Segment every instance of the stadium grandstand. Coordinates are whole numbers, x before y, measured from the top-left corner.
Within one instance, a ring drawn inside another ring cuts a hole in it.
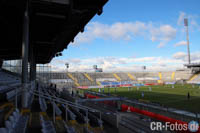
[[[189,64],[185,64],[185,66],[191,69],[193,73],[199,73],[200,71],[200,63],[191,63]]]
[[[62,56],[62,51],[68,47],[69,43],[74,41],[74,39],[79,32],[84,32],[84,28],[95,15],[102,15],[104,6],[109,0],[24,0],[18,1],[0,0],[0,31],[1,35],[0,42],[7,42],[0,45],[0,133],[98,133],[133,133],[172,132],[168,130],[164,131],[152,131],[150,127],[151,122],[169,122],[171,125],[175,123],[188,125],[191,120],[200,120],[199,104],[194,107],[191,103],[199,103],[200,73],[197,64],[189,64],[186,70],[150,72],[146,71],[140,72],[103,72],[102,68],[94,72],[58,72],[52,71],[49,64],[54,57]],[[186,99],[187,94],[192,96]]]
[[[98,132],[102,131],[102,119],[96,116],[95,112],[99,114],[99,111],[85,106],[79,105],[61,98],[56,91],[56,86],[48,85],[46,77],[38,75],[42,71],[38,64],[45,64],[50,62],[54,57],[61,56],[61,52],[66,49],[69,43],[74,41],[75,36],[80,32],[84,32],[84,27],[96,14],[101,15],[103,11],[103,7],[107,2],[109,0],[87,0],[83,1],[77,0],[25,0],[17,1],[1,0],[0,3],[0,30],[1,36],[0,41],[7,43],[0,46],[0,93],[1,97],[0,106],[0,112],[1,116],[0,121],[0,133],[10,133],[41,132],[45,133],[64,132],[72,133],[79,132]],[[90,122],[92,126],[88,126]],[[75,122],[79,120],[80,123]],[[91,113],[92,110],[94,114]]]
[[[122,86],[134,86],[134,84],[141,83],[148,85],[153,84],[151,85],[162,84],[175,83],[182,82],[186,83],[194,80],[198,82],[200,81],[194,74],[192,74],[190,70],[185,70],[183,71],[172,71],[164,72],[166,71],[160,72],[119,72],[115,73],[109,72],[81,72],[52,72],[50,78],[48,75],[50,74],[48,73],[42,73],[41,76],[43,75],[44,76],[50,80],[58,85],[63,86],[69,85],[81,88],[96,87],[100,87],[112,85],[115,86],[115,85]]]

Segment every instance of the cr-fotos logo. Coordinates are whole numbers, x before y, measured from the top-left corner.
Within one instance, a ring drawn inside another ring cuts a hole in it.
[[[196,121],[190,121],[188,124],[188,128],[190,132],[197,132],[199,128],[199,123]]]
[[[199,123],[196,121],[190,121],[188,124],[184,123],[186,124],[179,123],[175,122],[177,123],[172,123],[168,122],[164,123],[160,122],[151,122],[150,125],[150,129],[153,131],[161,131],[165,130],[172,131],[186,131],[188,130],[193,133],[197,132],[199,129]]]

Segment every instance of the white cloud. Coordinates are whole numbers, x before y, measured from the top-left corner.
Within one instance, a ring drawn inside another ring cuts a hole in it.
[[[125,23],[119,22],[115,23],[111,25],[99,23],[100,22],[93,22],[88,25],[85,32],[78,35],[75,39],[75,44],[86,43],[90,42],[96,39],[100,39],[109,40],[107,39],[114,40],[130,40],[138,36],[146,39],[148,36],[149,40],[158,42],[163,46],[168,42],[176,38],[176,29],[173,27],[169,25],[164,25],[156,26],[151,23],[152,22],[147,23],[138,21],[135,22],[123,22]]]
[[[172,57],[175,59],[180,60],[178,61],[183,61],[183,63],[187,63],[188,59],[188,57],[187,53],[183,52],[179,52],[175,53]],[[191,61],[192,63],[196,62],[200,62],[200,52],[193,52],[192,54],[191,52],[190,59],[191,57]]]
[[[157,57],[152,57],[132,58],[125,58],[107,57],[103,57],[89,58],[83,59],[79,62],[69,62],[69,71],[73,72],[75,71],[90,72],[94,71],[93,69],[93,65],[97,65],[100,68],[104,68],[102,69],[106,72],[121,71],[142,71],[142,66],[147,66],[147,71],[153,71],[170,70],[174,70],[179,68],[183,68],[183,64],[185,64],[187,60],[187,55],[184,53],[178,52],[180,53],[176,53],[171,57],[173,58]],[[54,60],[52,63],[55,69],[53,70],[63,71],[65,70],[65,66],[63,63],[70,60],[66,60],[62,62],[59,61],[55,61],[58,59],[54,59]],[[192,59],[196,59],[196,61],[199,56],[198,57],[198,53],[192,53]],[[75,59],[71,59],[72,61]]]
[[[97,22],[92,22],[86,27],[86,31],[83,33],[78,35],[76,39],[74,40],[78,43],[87,42],[89,42],[93,40],[98,38],[105,39],[119,40],[121,39],[125,40],[130,39],[132,35],[138,35],[142,34],[142,33],[145,29],[146,28],[145,23],[140,22],[136,22],[132,23],[133,22],[127,23],[129,22],[125,23],[118,22],[111,25],[104,24]]]
[[[75,39],[74,45],[80,44],[83,43],[89,43],[96,39],[110,40],[117,41],[122,40],[127,41],[135,39],[137,37],[143,37],[144,39],[148,39],[158,44],[157,47],[160,48],[164,46],[170,41],[175,39],[176,37],[177,30],[184,32],[185,30],[183,26],[184,24],[184,18],[188,18],[189,22],[189,27],[191,31],[199,30],[200,32],[200,25],[198,22],[199,16],[197,15],[186,14],[185,12],[180,12],[177,21],[178,28],[176,28],[168,24],[159,24],[159,25],[153,22],[144,22],[140,21],[128,22],[118,22],[111,24],[106,24],[98,22],[92,22],[87,25],[84,33],[79,33],[77,37]]]
[[[163,25],[158,28],[152,27],[151,26],[150,31],[152,37],[151,40],[154,41],[169,41],[175,38],[176,36],[176,29],[169,25]]]
[[[142,57],[138,58],[134,57],[127,58],[123,57],[119,58],[115,57],[109,57],[111,56],[105,57],[99,57],[80,59],[76,58],[72,59],[68,59],[62,60],[58,58],[53,59],[51,63],[53,72],[54,71],[66,71],[66,68],[65,63],[68,62],[69,64],[69,71],[73,72],[78,71],[86,72],[90,72],[94,71],[93,69],[93,65],[97,65],[99,68],[103,68],[103,71],[107,72],[120,71],[143,71],[141,66],[147,66],[147,71],[163,71],[174,70],[178,69],[183,68],[183,64],[186,64],[188,60],[187,55],[187,53],[183,52],[178,52],[173,54],[171,58],[161,57],[163,56],[157,57]],[[192,63],[199,62],[200,62],[200,51],[196,51],[191,53],[191,59]]]
[[[179,41],[181,42],[176,42],[178,43],[174,44],[175,47],[179,46],[183,46],[187,45],[187,42],[185,41]]]
[[[193,52],[195,53],[191,53],[191,61],[194,62],[200,62],[200,52]]]
[[[183,52],[178,52],[174,54],[173,57],[175,59],[186,61],[187,59],[187,54]]]
[[[80,64],[81,62],[81,60],[77,58],[72,58],[74,59],[70,59],[66,61],[69,62],[73,64]]]
[[[152,41],[156,41],[160,42],[158,46],[158,48],[160,48],[164,46],[170,41],[176,38],[176,29],[169,25],[162,25],[159,27],[158,28],[151,25],[149,27],[149,31],[151,35],[151,39]]]

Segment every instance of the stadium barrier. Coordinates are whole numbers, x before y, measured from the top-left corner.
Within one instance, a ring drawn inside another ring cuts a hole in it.
[[[104,88],[104,86],[79,86],[76,88],[82,89],[86,89],[99,88]]]
[[[83,89],[88,89],[97,88],[101,88],[116,87],[135,87],[133,86],[137,87],[135,86],[139,87],[143,86],[147,86],[162,85],[158,83],[148,83],[144,84],[140,83],[133,83],[126,81],[123,82],[101,82],[101,86],[79,86],[76,88]]]
[[[189,123],[179,120],[175,119],[165,116],[151,112],[144,110],[142,110],[138,108],[132,107],[134,106],[129,106],[125,104],[122,104],[121,107],[121,111],[124,112],[133,112],[143,115],[150,117],[154,119],[156,119],[163,122],[170,122],[172,124],[176,124],[174,123],[181,124],[187,124]],[[178,133],[190,133],[188,130],[186,131],[178,131]],[[200,127],[199,130],[195,133],[200,133]]]
[[[101,98],[99,96],[95,96],[90,94],[85,93],[84,96],[85,94],[85,98],[90,98],[92,99],[97,98]]]
[[[88,89],[90,87],[86,86],[79,86],[76,88],[81,89]]]
[[[114,101],[100,101],[100,103],[104,103],[106,105],[112,106],[116,106],[116,102]],[[92,95],[90,94],[85,93],[85,98],[93,99],[97,99],[102,97]]]
[[[140,83],[136,83],[132,85],[134,86],[138,86],[139,87],[144,86],[144,84]]]
[[[104,86],[100,85],[102,86],[89,86],[87,87],[92,89],[93,88],[104,88]]]
[[[117,85],[117,87],[132,87],[132,84],[123,84],[121,85]]]
[[[151,86],[160,85],[157,83],[147,83],[143,85],[147,86]]]
[[[101,88],[114,87],[131,87],[134,85],[129,83],[130,84],[123,84],[116,82],[109,82],[107,83],[102,83],[104,84],[100,83],[103,85],[99,86],[79,86],[76,88],[83,89],[88,89],[97,88]]]
[[[150,117],[157,120],[164,122],[169,122],[171,124],[188,124],[188,123],[183,121],[172,118],[162,115],[151,112],[146,110],[141,110],[143,109],[136,108],[132,106],[129,106],[125,104],[122,104],[121,107],[121,111],[124,112],[132,112],[147,116],[148,117]],[[103,101],[104,104],[109,105],[115,106],[117,104],[113,101]],[[99,96],[95,96],[90,94],[85,94],[85,97],[88,98],[100,98]],[[188,130],[186,131],[178,131],[178,133],[191,133]],[[199,130],[195,133],[200,133],[200,127]]]

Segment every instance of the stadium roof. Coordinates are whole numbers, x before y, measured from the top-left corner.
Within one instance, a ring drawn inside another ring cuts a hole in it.
[[[190,64],[185,64],[185,66],[189,68],[194,67],[200,67],[200,63],[192,63]]]
[[[104,6],[108,0],[30,0],[30,46],[28,47],[33,47],[33,51],[36,59],[36,63],[49,63],[54,56],[59,52],[63,51],[67,47],[70,42],[74,40],[75,37],[81,30],[83,33],[85,25],[97,14],[100,15],[102,12]],[[1,33],[0,42],[0,59],[9,60],[20,59],[22,54],[22,43],[23,23],[25,7],[26,0],[15,1],[7,0],[0,0],[0,35]]]

